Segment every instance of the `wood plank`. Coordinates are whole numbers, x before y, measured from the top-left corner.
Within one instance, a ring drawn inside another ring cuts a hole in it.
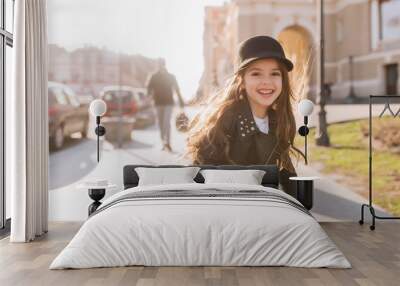
[[[0,241],[0,285],[64,285],[68,286],[77,285],[125,285],[148,286],[177,286],[186,285],[203,286],[226,285],[232,286],[299,285],[311,286],[328,285],[394,286],[399,284],[398,275],[400,271],[400,222],[380,222],[374,232],[369,231],[368,226],[360,226],[356,223],[348,222],[320,223],[324,229],[346,256],[352,264],[353,269],[318,269],[279,267],[145,267],[141,266],[74,270],[48,270],[49,265],[59,252],[63,249],[80,227],[80,223],[51,223],[49,233],[34,242],[25,244],[17,243],[9,243],[7,238]]]

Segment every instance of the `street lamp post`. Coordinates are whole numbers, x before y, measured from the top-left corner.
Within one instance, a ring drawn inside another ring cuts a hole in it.
[[[349,57],[349,76],[350,86],[349,93],[346,99],[347,102],[350,103],[354,103],[356,100],[356,96],[354,91],[353,80],[353,57],[351,54]]]
[[[324,47],[325,43],[324,38],[324,0],[319,0],[320,6],[320,88],[318,104],[319,103],[320,110],[318,114],[319,120],[318,122],[316,144],[320,146],[330,146],[330,142],[329,137],[327,130],[327,124],[325,107],[326,101],[325,77],[325,56]]]

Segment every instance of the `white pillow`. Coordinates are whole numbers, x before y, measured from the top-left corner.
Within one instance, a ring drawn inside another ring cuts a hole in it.
[[[227,183],[244,184],[257,185],[261,185],[263,177],[266,172],[262,170],[225,170],[207,169],[205,170],[201,170],[200,172],[204,178],[206,183]]]
[[[169,184],[173,184],[194,183],[194,179],[200,169],[199,167],[192,167],[170,168],[154,168],[138,167],[134,169],[138,173],[139,179],[138,186],[159,185]]]

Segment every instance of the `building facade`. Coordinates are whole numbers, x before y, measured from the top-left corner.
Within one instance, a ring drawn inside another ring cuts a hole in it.
[[[49,44],[48,49],[49,53],[48,80],[66,84],[73,88],[76,92],[85,94],[90,93],[95,96],[98,96],[100,91],[104,86],[113,85],[126,85],[134,87],[145,87],[147,79],[157,68],[157,60],[138,55],[119,54],[108,50],[90,46],[76,49],[72,51],[68,51],[64,48],[53,44]]]
[[[249,37],[257,35],[269,35],[278,39],[282,44],[288,57],[294,62],[295,68],[291,78],[297,99],[306,97],[314,99],[319,91],[319,78],[318,80],[320,41],[320,0],[232,0],[219,7],[207,7],[205,12],[204,53],[205,69],[200,88],[206,94],[222,86],[225,81],[233,72],[237,61],[236,56],[239,43]],[[370,94],[400,94],[400,88],[400,0],[324,0],[325,70],[325,83],[330,85],[332,101],[340,101],[349,99],[354,95],[365,99]]]

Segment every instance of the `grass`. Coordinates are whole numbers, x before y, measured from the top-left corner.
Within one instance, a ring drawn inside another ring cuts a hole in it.
[[[316,129],[311,129],[309,136],[309,161],[311,165],[316,162],[322,163],[322,172],[328,174],[339,174],[343,179],[343,183],[368,198],[368,119],[343,123],[333,124],[328,127],[328,132],[330,139],[331,147],[316,146],[314,141]],[[395,215],[400,215],[400,154],[397,148],[400,144],[397,134],[400,133],[400,120],[396,118],[383,117],[385,118],[373,119],[374,148],[373,155],[373,202]],[[295,142],[297,146],[304,146],[304,140],[298,135]],[[380,136],[380,140],[376,134]]]

